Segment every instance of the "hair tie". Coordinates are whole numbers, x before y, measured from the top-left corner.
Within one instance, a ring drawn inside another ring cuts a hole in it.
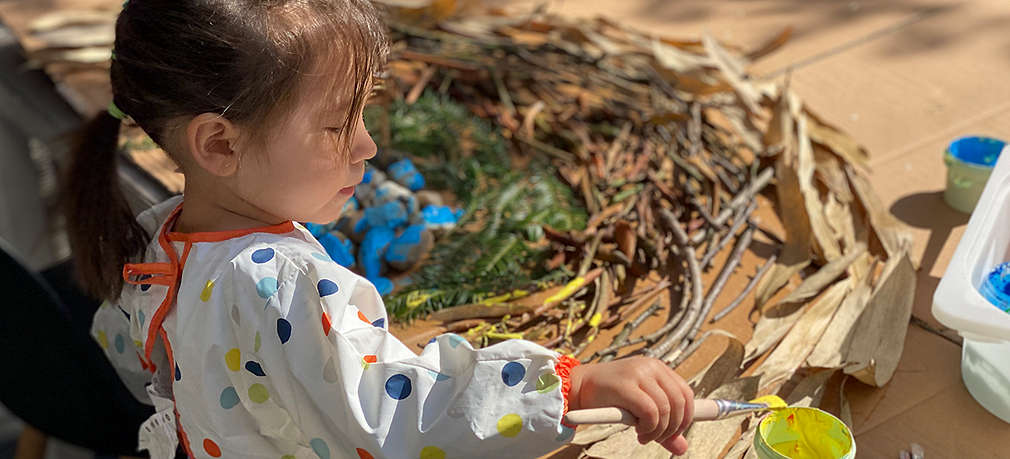
[[[114,101],[110,101],[110,102],[107,108],[108,113],[115,118],[121,121],[128,116],[121,110],[117,107]]]

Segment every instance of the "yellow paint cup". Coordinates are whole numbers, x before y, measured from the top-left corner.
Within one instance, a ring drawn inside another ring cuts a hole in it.
[[[851,431],[842,421],[830,414],[816,408],[793,407],[772,411],[760,421],[757,432],[754,437],[753,445],[758,457],[762,459],[851,459],[855,457],[856,447]]]

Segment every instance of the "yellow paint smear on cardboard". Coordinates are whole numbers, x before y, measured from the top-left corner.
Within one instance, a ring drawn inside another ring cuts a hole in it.
[[[778,453],[790,458],[799,459],[835,459],[844,457],[852,449],[852,437],[850,431],[841,421],[822,411],[811,408],[786,408],[772,411],[760,424],[759,433],[766,443]]]

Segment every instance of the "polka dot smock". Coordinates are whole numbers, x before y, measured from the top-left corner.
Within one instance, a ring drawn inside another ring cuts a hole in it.
[[[457,335],[445,334],[430,341],[419,356],[389,333],[383,301],[369,281],[332,262],[315,239],[296,222],[241,232],[180,234],[169,231],[182,202],[176,197],[142,214],[139,221],[153,235],[143,263],[127,265],[123,271],[128,283],[118,304],[105,303],[97,312],[92,332],[134,394],[143,399],[148,382],[174,402],[178,439],[192,458],[401,458],[536,457],[556,449],[571,438],[573,430],[561,424],[570,369],[575,361],[528,341],[512,340],[478,350]]]

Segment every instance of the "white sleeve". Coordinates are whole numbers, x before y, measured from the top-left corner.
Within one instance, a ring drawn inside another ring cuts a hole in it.
[[[462,337],[446,333],[431,341],[418,356],[387,330],[385,307],[372,284],[333,262],[278,250],[276,257],[265,263],[233,263],[233,299],[237,304],[258,305],[233,331],[240,342],[252,343],[258,331],[263,337],[260,349],[241,349],[242,355],[251,356],[243,371],[226,371],[238,394],[249,394],[241,401],[255,420],[260,432],[270,438],[306,438],[319,457],[394,457],[427,458],[495,456],[536,457],[557,449],[570,439],[574,430],[561,424],[570,360],[530,341],[512,340],[475,351]]]
[[[94,315],[91,329],[91,335],[99,344],[121,380],[135,398],[145,404],[152,404],[150,398],[145,389],[145,385],[151,380],[151,373],[140,357],[141,350],[139,344],[130,337],[131,325],[129,313],[118,305],[105,301],[98,309]]]

